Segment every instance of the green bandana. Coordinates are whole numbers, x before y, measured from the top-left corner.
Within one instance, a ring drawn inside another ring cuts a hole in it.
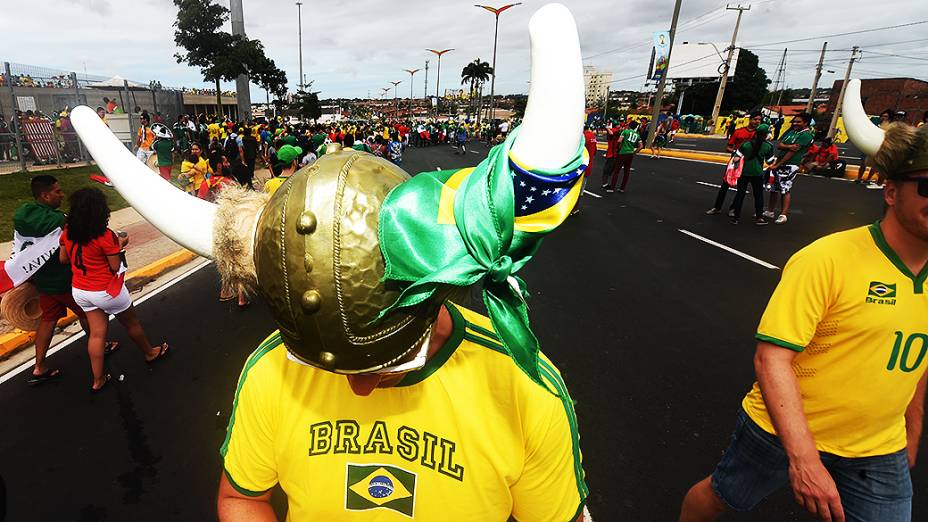
[[[528,262],[537,250],[544,235],[554,229],[568,215],[580,193],[582,176],[587,164],[581,139],[576,159],[559,172],[526,171],[510,159],[510,149],[518,133],[516,128],[504,143],[493,148],[486,159],[473,169],[422,173],[394,188],[385,200],[380,213],[379,240],[385,263],[385,279],[412,283],[404,289],[397,301],[379,315],[378,319],[398,308],[414,306],[432,297],[444,285],[467,287],[483,280],[483,301],[506,350],[523,372],[542,386],[538,365],[538,341],[530,329],[526,301],[528,295],[524,281],[513,275]]]

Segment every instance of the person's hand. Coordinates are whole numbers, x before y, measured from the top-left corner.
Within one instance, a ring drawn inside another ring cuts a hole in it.
[[[796,502],[813,514],[827,522],[844,522],[845,518],[838,491],[833,479],[817,455],[805,462],[790,462],[789,471],[790,484],[793,490]]]
[[[799,144],[793,144],[788,146],[788,149],[794,151],[794,152],[799,150],[800,146]]]
[[[128,233],[124,231],[117,232],[118,242],[121,249],[125,249],[129,241]]]
[[[915,444],[910,444],[907,450],[907,455],[908,465],[910,469],[914,468],[916,464],[918,449],[918,442],[916,439]]]

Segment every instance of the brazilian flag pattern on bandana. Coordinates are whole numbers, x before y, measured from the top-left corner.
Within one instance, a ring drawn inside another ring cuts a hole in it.
[[[416,476],[415,474],[394,466],[375,464],[371,465],[353,464],[348,463],[347,468],[346,493],[346,509],[350,511],[361,511],[382,508],[395,511],[413,518],[415,502]]]
[[[464,287],[482,283],[484,304],[506,350],[523,372],[543,386],[538,367],[538,341],[529,327],[526,284],[514,274],[529,261],[540,246],[541,239],[566,219],[580,195],[583,175],[589,162],[582,140],[578,139],[578,150],[572,162],[555,171],[534,170],[511,155],[511,148],[519,132],[516,128],[504,143],[493,148],[486,159],[474,168],[423,173],[395,187],[385,200],[380,213],[379,240],[385,263],[385,279],[408,284],[397,301],[381,313],[380,318],[398,308],[415,306],[431,298],[437,290],[448,285]]]

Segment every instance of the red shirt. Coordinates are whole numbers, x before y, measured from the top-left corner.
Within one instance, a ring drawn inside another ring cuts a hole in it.
[[[837,147],[833,144],[828,147],[820,147],[816,145],[812,145],[809,149],[808,154],[812,157],[814,162],[821,164],[827,163],[834,160],[837,160],[838,156]]]
[[[728,146],[732,148],[732,150],[737,151],[742,144],[753,139],[756,131],[750,130],[746,127],[742,127],[735,130],[728,142]]]
[[[597,142],[596,135],[592,130],[587,130],[584,132],[585,146],[589,156],[589,163],[586,170],[586,176],[590,176],[593,162],[597,152]]]
[[[607,130],[607,148],[605,156],[607,158],[611,158],[615,157],[615,153],[618,145],[618,141],[621,131],[621,127],[615,127]]]
[[[108,229],[100,236],[92,240],[87,245],[79,245],[69,240],[67,227],[60,237],[60,243],[67,253],[70,259],[72,275],[72,287],[82,290],[91,291],[105,291],[116,274],[111,269],[106,256],[120,254],[121,250],[116,233]]]

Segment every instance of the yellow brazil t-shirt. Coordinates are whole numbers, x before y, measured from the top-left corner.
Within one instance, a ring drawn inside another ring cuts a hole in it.
[[[196,163],[186,160],[182,162],[180,171],[182,175],[187,178],[187,191],[197,192],[205,179],[207,174],[212,174],[212,169],[207,159],[201,156]],[[194,165],[198,170],[196,171],[193,170]],[[189,172],[190,176],[186,176]]]
[[[276,191],[283,183],[287,181],[288,177],[276,176],[266,181],[262,189],[270,195],[273,195]]]
[[[423,369],[408,374],[397,387],[376,389],[368,398],[354,395],[345,377],[289,360],[279,334],[275,332],[250,356],[240,376],[226,438],[221,448],[227,480],[242,494],[258,495],[279,483],[288,496],[288,520],[390,521],[425,520],[504,522],[511,516],[522,522],[576,520],[588,492],[582,468],[575,414],[559,371],[543,356],[539,365],[546,388],[530,380],[502,350],[487,318],[461,307],[448,304],[454,325],[452,336]]]
[[[890,454],[906,447],[905,410],[927,365],[928,339],[928,266],[916,277],[887,245],[878,223],[829,235],[800,250],[790,259],[761,319],[756,338],[800,352],[794,361],[793,368],[798,380],[808,423],[819,450],[851,458]],[[776,433],[756,382],[742,402],[744,409],[757,424],[769,433]]]

